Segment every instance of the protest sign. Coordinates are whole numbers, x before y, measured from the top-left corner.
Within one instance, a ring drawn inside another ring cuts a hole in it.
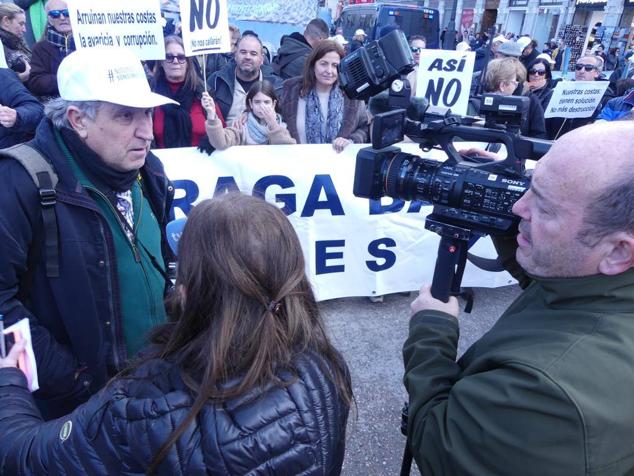
[[[4,50],[4,48],[0,48],[0,68],[8,68],[6,61]]]
[[[592,116],[609,85],[609,81],[559,81],[553,92],[551,99],[544,113],[545,118],[557,117],[572,118],[584,118]]]
[[[355,197],[352,192],[356,154],[362,145],[350,145],[340,154],[335,153],[331,145],[234,146],[224,151],[217,151],[209,156],[192,148],[164,149],[153,151],[164,163],[167,175],[172,179],[176,192],[173,206],[176,218],[184,217],[197,202],[231,190],[237,190],[265,198],[282,209],[297,231],[305,255],[307,272],[319,300],[350,296],[367,296],[419,289],[422,283],[432,281],[440,236],[424,228],[425,216],[433,209],[429,203],[403,201],[385,198],[380,201]],[[495,287],[515,282],[507,273],[493,273],[482,271],[468,263],[463,282],[465,286]],[[491,241],[487,238],[476,242],[475,254],[488,257],[496,257]],[[404,151],[422,155],[421,150],[414,144],[401,144]],[[445,158],[441,151],[425,153],[426,157]]]
[[[187,57],[191,56],[209,53],[222,53],[231,51],[230,34],[228,20],[227,4],[226,0],[181,0],[180,4],[183,40]]]
[[[130,48],[142,60],[165,59],[162,23],[162,19],[158,2],[154,0],[135,0],[134,2],[121,0],[68,0],[68,6],[76,48],[90,48],[100,46]]]
[[[463,52],[444,50],[432,50],[426,49],[420,51],[420,61],[416,83],[417,87],[415,96],[424,97],[434,106],[451,108],[452,112],[458,114],[466,114],[467,110],[475,58],[475,52]]]

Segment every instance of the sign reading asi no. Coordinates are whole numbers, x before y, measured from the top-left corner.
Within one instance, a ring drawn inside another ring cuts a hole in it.
[[[453,113],[465,115],[467,111],[475,59],[475,53],[444,50],[420,50],[420,61],[416,83],[415,97],[425,97],[431,105],[436,106],[450,108]]]

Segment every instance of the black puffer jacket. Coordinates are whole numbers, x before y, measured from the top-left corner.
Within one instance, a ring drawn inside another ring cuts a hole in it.
[[[183,384],[177,367],[162,360],[151,360],[133,372],[134,379],[117,379],[67,417],[43,423],[26,387],[26,380],[20,370],[0,368],[0,474],[52,475],[78,474],[101,475],[144,474],[153,456],[189,413],[193,400]],[[285,389],[273,386],[222,404],[208,404],[172,448],[158,470],[161,475],[265,475],[339,475],[343,461],[346,424],[348,409],[338,397],[334,386],[322,371],[323,359],[313,354],[305,354],[295,359],[298,379]],[[290,380],[290,373],[279,373],[281,379]]]

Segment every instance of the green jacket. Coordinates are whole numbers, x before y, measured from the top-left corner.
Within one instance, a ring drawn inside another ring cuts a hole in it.
[[[562,279],[536,279],[509,308],[493,327],[456,362],[459,327],[455,317],[436,311],[422,311],[411,317],[409,337],[404,346],[405,384],[410,396],[408,443],[424,476],[440,474],[451,475],[620,475],[634,472],[634,273],[633,269],[620,275]]]

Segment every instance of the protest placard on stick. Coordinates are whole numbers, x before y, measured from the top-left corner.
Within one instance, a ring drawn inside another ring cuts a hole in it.
[[[421,50],[420,55],[420,62],[416,84],[417,88],[415,93],[416,97],[425,97],[431,105],[450,108],[453,113],[465,115],[467,111],[475,57],[475,52],[461,52],[445,50]]]
[[[544,118],[558,117],[569,118],[584,118],[592,116],[609,85],[609,81],[560,81],[555,88],[550,101],[544,112]]]
[[[227,6],[226,0],[181,0],[180,4],[182,27],[182,32],[186,55],[191,56],[212,53],[230,52],[231,48]]]
[[[90,48],[99,46],[114,47],[124,47],[133,50],[141,60],[165,59],[162,23],[163,22],[160,11],[160,4],[155,0],[137,0],[133,2],[121,0],[69,0],[68,5],[76,48]]]

